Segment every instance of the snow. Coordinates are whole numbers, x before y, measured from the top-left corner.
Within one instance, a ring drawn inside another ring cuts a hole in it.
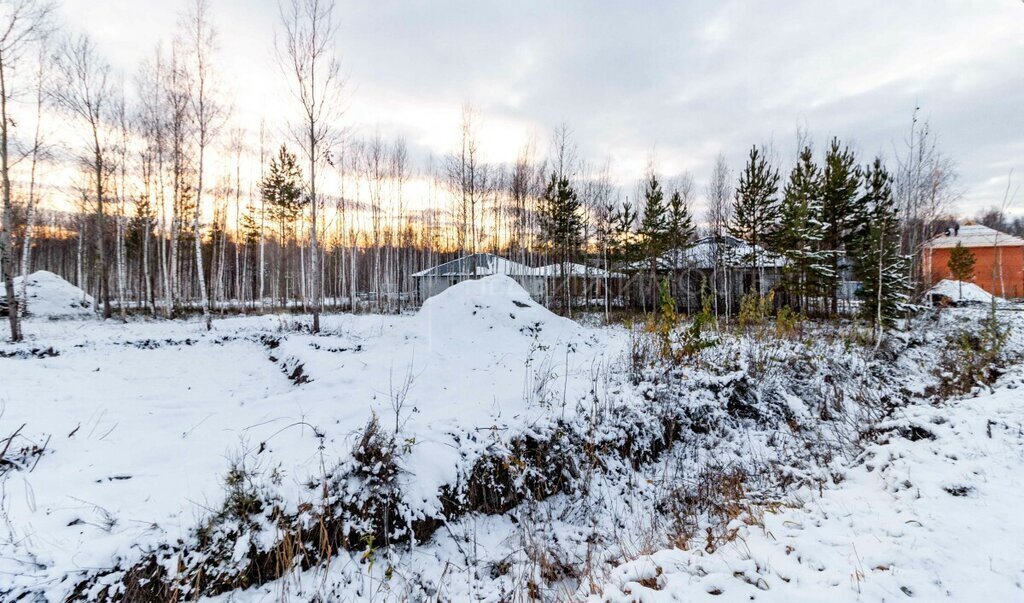
[[[601,278],[622,279],[627,278],[626,274],[609,271],[596,267],[575,263],[569,263],[567,264],[553,264],[540,267],[533,269],[535,274],[539,276],[554,277],[560,277],[565,275],[595,278]]]
[[[592,385],[591,370],[618,356],[625,342],[622,332],[584,328],[539,306],[511,278],[498,275],[454,286],[431,299],[414,316],[324,315],[322,335],[304,334],[295,318],[272,316],[223,319],[208,334],[200,321],[81,322],[25,320],[26,343],[7,346],[10,352],[50,346],[60,354],[52,357],[24,356],[0,360],[0,438],[5,438],[25,423],[18,445],[46,444],[46,451],[33,470],[10,471],[3,479],[2,504],[8,520],[0,528],[0,576],[23,588],[50,583],[49,598],[60,601],[71,586],[61,579],[84,568],[110,567],[118,558],[135,559],[144,551],[183,538],[224,498],[223,480],[230,459],[246,457],[267,470],[277,467],[286,476],[280,492],[292,508],[308,496],[305,484],[322,472],[319,459],[345,459],[356,435],[374,412],[390,430],[397,421],[403,438],[416,444],[404,462],[405,494],[416,510],[437,510],[439,487],[456,481],[487,443],[457,445],[452,437],[479,429],[509,435],[528,430],[565,400],[570,416]],[[309,382],[297,386],[285,375],[300,363]],[[399,413],[393,403],[408,381],[407,394]],[[272,349],[260,341],[263,337],[279,340]]]
[[[493,275],[507,275],[520,276],[533,275],[534,269],[523,264],[489,253],[477,253],[458,258],[410,275],[415,278],[424,277],[475,277]]]
[[[759,522],[734,521],[735,538],[709,553],[701,542],[687,550],[670,549],[642,556],[615,569],[601,600],[612,602],[641,601],[650,602],[699,600],[715,592],[715,602],[759,601],[886,601],[913,598],[929,601],[1018,601],[1024,598],[1024,522],[1017,502],[1024,487],[1024,406],[1021,402],[1024,372],[1019,369],[997,391],[971,399],[957,400],[941,406],[915,405],[889,427],[918,426],[935,437],[912,440],[897,436],[872,446],[844,472],[842,483],[821,493],[805,491],[780,509],[762,509]]]
[[[534,301],[526,290],[509,276],[495,275],[453,286],[426,300],[418,313],[424,334],[429,338],[431,349],[446,354],[454,340],[473,345],[486,345],[490,342],[501,341],[508,346],[514,346],[516,342],[529,342],[535,333],[551,345],[556,345],[562,340],[582,337],[582,330],[577,323],[556,315]],[[465,354],[466,348],[457,349],[457,354]]]
[[[743,420],[743,429],[687,438],[661,460],[640,469],[610,455],[579,488],[496,515],[468,514],[450,519],[428,542],[376,552],[378,562],[367,564],[363,551],[340,550],[330,564],[211,600],[233,603],[312,599],[329,600],[509,600],[531,578],[529,547],[549,547],[571,565],[594,559],[593,582],[542,585],[544,599],[647,601],[703,599],[720,590],[715,600],[882,601],[914,596],[922,600],[1019,600],[1024,579],[1024,543],[1005,536],[1024,533],[1024,519],[1014,509],[1024,482],[1024,405],[1020,404],[1024,369],[1011,369],[995,390],[936,406],[918,399],[875,428],[884,434],[857,458],[836,457],[835,466],[783,465],[787,454],[803,455],[804,436],[824,412],[808,392],[859,391],[880,366],[835,336],[751,346],[753,335],[724,340],[680,366],[677,379],[632,382],[622,358],[636,351],[633,335],[623,327],[588,327],[554,314],[535,302],[511,277],[496,275],[455,285],[429,299],[415,315],[323,315],[321,334],[309,334],[307,316],[234,317],[215,321],[212,333],[199,321],[81,321],[28,318],[25,344],[0,344],[0,442],[24,425],[11,450],[40,446],[46,451],[18,468],[0,468],[0,595],[29,593],[25,600],[61,601],[89,571],[131,564],[155,549],[193,538],[193,530],[223,503],[225,473],[235,458],[282,477],[275,491],[288,513],[311,499],[307,485],[349,455],[360,431],[373,414],[403,442],[400,492],[410,514],[437,512],[440,488],[463,480],[477,459],[519,435],[594,425],[594,442],[610,445],[655,434],[661,414],[685,408],[713,423],[741,386],[763,404],[750,412],[771,412],[771,403],[798,428],[793,433]],[[803,477],[842,475],[842,480],[821,490],[803,487],[770,504],[752,493],[747,521],[735,520],[730,542],[692,542],[687,550],[665,548],[668,530],[657,506],[708,463],[745,465],[768,461]],[[931,385],[938,341],[955,329],[977,323],[985,309],[957,308],[943,314],[887,367],[905,391],[920,394]],[[848,400],[835,430],[865,424]],[[769,399],[772,380],[792,385],[781,399]],[[241,538],[227,552],[236,562],[249,554]],[[256,536],[267,550],[277,535],[270,529]],[[910,426],[935,437],[909,441]],[[753,362],[774,368],[752,379]],[[650,422],[613,422],[635,416]],[[1011,339],[1020,348],[1020,324]]]
[[[28,275],[26,290],[28,298],[27,308],[29,315],[52,318],[78,316],[89,316],[93,314],[94,302],[92,297],[88,295],[81,289],[71,284],[52,272],[41,270]],[[25,277],[14,277],[15,294],[21,299],[22,284]],[[0,282],[0,296],[6,296],[6,288]]]
[[[931,239],[923,247],[932,249],[945,248],[954,248],[959,244],[967,248],[990,247],[1017,247],[1024,246],[1024,239],[1002,232],[980,224],[961,225],[955,235],[948,231]]]
[[[949,298],[955,302],[977,302],[992,303],[993,297],[998,304],[1005,301],[1001,298],[992,295],[974,283],[964,282],[954,280],[944,279],[927,291],[926,298],[937,295]]]

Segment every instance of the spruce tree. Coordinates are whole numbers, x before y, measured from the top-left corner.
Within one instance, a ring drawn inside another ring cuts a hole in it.
[[[962,246],[961,242],[958,241],[955,247],[951,250],[948,265],[951,275],[958,281],[959,293],[960,300],[962,300],[962,285],[964,281],[969,281],[973,279],[976,259],[970,249]]]
[[[770,242],[777,229],[779,208],[778,190],[780,177],[777,169],[769,164],[764,151],[754,146],[751,150],[747,162],[739,180],[735,195],[733,216],[727,230],[730,234],[745,241],[751,245],[751,251],[745,259],[758,269],[757,292],[762,295],[762,277],[758,250]]]
[[[801,151],[798,162],[791,172],[784,190],[780,213],[779,228],[773,239],[773,249],[787,259],[784,271],[785,289],[790,297],[790,303],[799,309],[805,309],[808,299],[820,292],[823,275],[827,270],[828,259],[819,249],[824,236],[824,229],[820,219],[822,208],[822,172],[814,162],[812,149],[808,146]]]
[[[822,189],[822,218],[824,233],[821,250],[828,258],[828,268],[824,271],[823,288],[830,301],[829,310],[834,315],[838,310],[838,290],[842,280],[841,267],[842,258],[855,256],[856,250],[851,247],[863,239],[866,216],[857,202],[862,176],[854,154],[848,147],[841,146],[839,140],[833,137],[825,159]]]
[[[615,261],[626,263],[636,262],[639,258],[637,243],[634,236],[634,227],[639,217],[637,209],[629,201],[625,201],[618,210],[613,213],[612,217],[611,234],[608,255]]]
[[[858,251],[853,259],[856,276],[861,283],[859,294],[863,301],[862,314],[874,324],[879,336],[883,327],[891,325],[908,303],[909,284],[906,274],[908,258],[900,254],[900,238],[899,209],[892,190],[892,178],[879,157],[864,171],[864,190],[858,201],[866,217],[865,228],[855,231],[860,239],[850,246]]]

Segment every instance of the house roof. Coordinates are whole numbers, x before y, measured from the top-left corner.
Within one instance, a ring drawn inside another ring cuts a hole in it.
[[[533,275],[535,269],[520,263],[512,261],[490,253],[477,253],[458,258],[413,274],[412,277],[478,277],[499,274],[513,276]]]
[[[980,224],[967,224],[959,227],[955,234],[951,231],[935,237],[925,243],[924,247],[929,249],[952,248],[959,243],[964,247],[973,248],[996,247],[1011,247],[1024,246],[1024,239],[1005,233],[996,230]]]
[[[563,268],[563,264],[553,264],[532,269],[534,275],[541,276],[563,276],[565,270],[571,276],[584,276],[596,278],[626,278],[626,275],[618,272],[610,272],[600,268],[576,263],[569,263]]]
[[[489,253],[478,253],[461,257],[439,265],[414,273],[413,277],[476,277],[493,275],[549,277],[562,276],[562,264],[553,264],[536,268]],[[582,264],[571,263],[567,265],[569,274],[573,276],[587,276],[597,278],[625,278],[624,274],[606,271],[596,267],[588,267]]]
[[[714,269],[716,258],[726,265],[735,268],[777,268],[785,265],[784,258],[759,246],[754,246],[732,236],[724,236],[720,242],[711,237],[701,238],[685,249],[671,250],[658,259],[658,268],[664,270],[703,269]],[[629,267],[633,269],[648,269],[650,265],[647,261],[635,263]]]

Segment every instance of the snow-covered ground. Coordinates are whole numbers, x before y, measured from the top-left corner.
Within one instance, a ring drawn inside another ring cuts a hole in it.
[[[928,601],[1024,601],[1024,518],[1019,509],[1024,486],[1024,373],[1019,367],[991,393],[938,405],[917,405],[906,408],[898,418],[878,426],[893,433],[869,448],[842,473],[842,482],[821,492],[802,492],[787,506],[755,509],[757,521],[734,520],[732,541],[708,551],[702,542],[685,551],[672,548],[642,557],[616,568],[602,599],[608,601],[806,601],[896,601],[912,598]],[[897,433],[917,427],[911,440]]]
[[[320,335],[309,334],[306,317],[270,316],[218,319],[210,333],[196,321],[25,320],[26,343],[0,345],[0,451],[11,440],[0,469],[0,594],[62,601],[86,578],[195,541],[195,531],[224,505],[228,467],[241,463],[269,481],[287,514],[317,500],[314,485],[351,452],[372,415],[399,438],[402,508],[411,519],[442,516],[444,487],[465,483],[476,462],[497,450],[506,464],[524,462],[508,449],[514,439],[594,427],[581,449],[592,459],[547,458],[574,473],[572,487],[498,515],[469,512],[448,519],[427,541],[380,550],[337,550],[329,564],[209,598],[216,601],[402,600],[606,599],[612,601],[702,600],[889,600],[906,596],[995,601],[1022,599],[1024,545],[1005,536],[1024,532],[1024,520],[1013,515],[1024,477],[1022,369],[1004,376],[994,392],[932,406],[927,395],[945,335],[983,320],[983,310],[953,309],[921,330],[921,340],[898,340],[903,356],[889,358],[828,333],[805,339],[747,334],[706,347],[668,374],[653,364],[648,375],[637,375],[629,356],[651,354],[626,327],[585,326],[549,313],[508,277],[494,276],[448,288],[412,316],[327,315]],[[668,549],[670,515],[663,507],[673,494],[691,487],[710,466],[744,469],[771,464],[796,483],[822,483],[841,473],[840,483],[788,492],[784,500],[748,470],[751,520],[734,522],[725,543],[690,541],[687,550]],[[695,435],[655,462],[631,465],[628,453],[601,453],[661,439],[665,421]],[[873,429],[857,405],[884,403],[902,390],[914,400]],[[856,458],[842,458],[860,428],[883,432]],[[1017,348],[1022,340],[1019,312],[1008,312]],[[232,558],[241,561],[249,552],[237,546]],[[545,473],[524,467],[519,478]],[[259,536],[273,545],[274,528]]]
[[[389,429],[398,423],[401,437],[416,445],[406,460],[410,500],[427,509],[437,508],[439,486],[452,482],[478,452],[470,441],[457,445],[454,437],[478,430],[510,434],[529,429],[557,409],[571,414],[592,386],[593,371],[621,355],[623,331],[586,329],[539,306],[511,279],[499,276],[467,283],[435,297],[415,316],[336,315],[323,317],[323,335],[304,334],[294,318],[270,316],[219,320],[208,334],[201,322],[25,321],[26,343],[3,348],[15,358],[0,359],[0,439],[24,426],[12,447],[46,446],[43,456],[26,469],[7,473],[2,483],[4,516],[0,581],[25,587],[51,584],[55,600],[70,586],[60,582],[68,573],[106,566],[161,543],[182,540],[224,497],[223,481],[231,459],[243,457],[285,475],[282,486],[287,501],[303,501],[305,484],[322,472],[321,460],[348,456],[355,434],[375,412]]]

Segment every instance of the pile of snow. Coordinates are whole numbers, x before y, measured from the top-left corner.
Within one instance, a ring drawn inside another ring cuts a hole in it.
[[[27,297],[27,316],[63,317],[76,316],[87,316],[93,314],[94,300],[80,288],[73,285],[52,272],[41,270],[28,275],[26,291]],[[14,277],[14,288],[23,312],[25,311],[24,302],[21,297],[23,277]],[[0,282],[0,295],[6,297],[6,288]]]
[[[527,291],[508,275],[493,275],[480,279],[461,282],[426,300],[418,314],[425,336],[448,343],[452,339],[463,340],[466,344],[487,341],[500,345],[520,335],[543,338],[549,342],[577,338],[583,331],[579,324],[555,314],[533,300]]]
[[[993,298],[998,302],[1004,301],[1002,298],[996,297],[986,291],[977,285],[972,283],[946,279],[944,279],[927,292],[927,297],[930,298],[935,295],[946,297],[956,302],[978,302],[991,303]]]

